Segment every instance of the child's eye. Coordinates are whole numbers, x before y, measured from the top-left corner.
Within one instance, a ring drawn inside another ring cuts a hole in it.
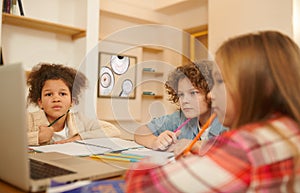
[[[68,94],[64,92],[63,92],[59,94],[62,96],[66,96]]]
[[[199,92],[197,91],[191,91],[191,93],[189,94],[194,95],[199,94]]]
[[[212,78],[214,78],[214,82],[217,84],[222,84],[224,82],[220,74],[217,73],[213,75],[215,76]]]
[[[46,93],[43,95],[47,96],[51,96],[53,94],[49,93]]]
[[[223,79],[216,79],[215,82],[219,84],[222,84],[224,82]]]
[[[179,93],[176,95],[180,98],[181,98],[185,95],[183,93]]]

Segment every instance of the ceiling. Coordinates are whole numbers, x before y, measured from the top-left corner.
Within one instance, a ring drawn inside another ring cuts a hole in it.
[[[194,31],[199,31],[199,27],[207,24],[207,12],[208,0],[143,0],[100,0],[100,11],[103,17],[105,15],[112,18],[117,18],[122,19],[126,18],[126,21],[131,21],[134,23],[145,23],[164,24],[171,25],[188,31],[193,30],[189,33],[194,33]]]
[[[207,1],[209,0],[149,0],[118,0],[120,3],[130,5],[128,6],[138,7],[143,9],[147,9],[156,12],[169,15],[176,14],[180,13],[178,12],[183,12],[187,10],[193,9],[200,6],[207,6]]]

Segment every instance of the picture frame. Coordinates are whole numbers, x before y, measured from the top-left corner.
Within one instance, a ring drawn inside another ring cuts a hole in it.
[[[98,78],[98,98],[118,98],[135,99],[136,95],[136,91],[135,86],[136,88],[137,68],[137,57],[128,55],[110,53],[106,52],[99,52]]]

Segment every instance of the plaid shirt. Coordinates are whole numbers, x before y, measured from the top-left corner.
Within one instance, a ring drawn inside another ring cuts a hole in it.
[[[127,192],[145,192],[149,193],[160,192],[170,192],[174,193],[179,192],[205,192],[209,193],[222,192],[236,192],[240,193],[245,192],[264,192],[268,193],[285,192],[300,192],[300,168],[296,169],[296,163],[300,163],[300,132],[299,125],[289,118],[282,116],[278,116],[267,121],[263,122],[246,125],[237,130],[232,130],[220,136],[204,145],[207,150],[205,156],[195,155],[191,155],[161,167],[141,162],[136,164],[135,168],[128,171],[126,177],[126,188]]]

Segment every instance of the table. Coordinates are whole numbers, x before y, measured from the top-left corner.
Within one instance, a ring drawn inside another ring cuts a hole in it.
[[[24,193],[24,191],[17,188],[1,180],[0,181],[0,193]],[[122,167],[129,168],[132,164],[133,163],[118,161],[109,161],[110,163],[115,164]],[[118,176],[110,178],[108,179],[124,179],[124,175],[122,176]],[[86,157],[86,159],[91,159],[93,158]],[[92,159],[96,161],[100,161],[102,160],[98,160]]]

